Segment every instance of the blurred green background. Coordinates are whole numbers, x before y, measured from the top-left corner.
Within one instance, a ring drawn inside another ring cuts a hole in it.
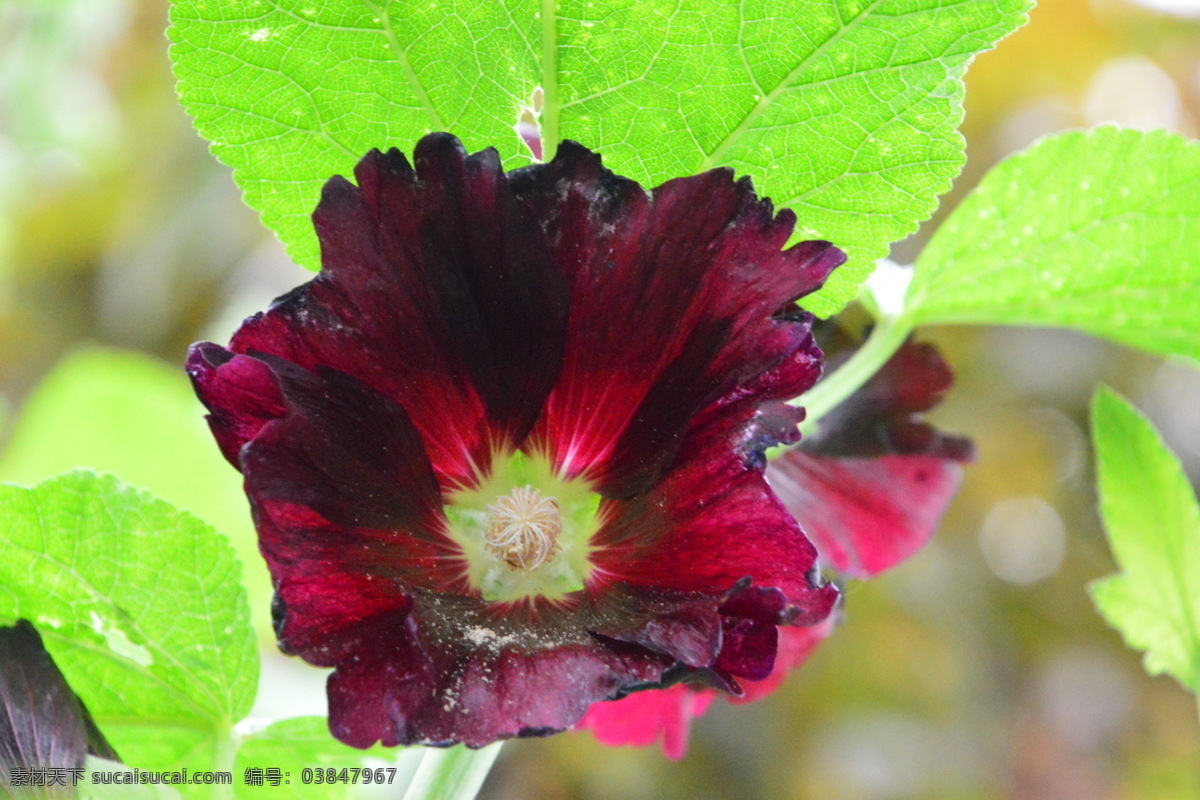
[[[945,428],[973,436],[981,453],[933,544],[910,563],[871,583],[847,585],[845,624],[782,691],[760,704],[735,708],[721,704],[696,724],[688,758],[667,763],[656,750],[607,749],[583,733],[511,744],[483,791],[489,799],[838,798],[842,800],[1194,800],[1200,796],[1200,740],[1195,701],[1168,678],[1151,679],[1091,608],[1084,586],[1113,569],[1096,515],[1085,408],[1096,382],[1112,383],[1151,415],[1196,481],[1200,472],[1200,371],[1069,333],[1036,329],[930,329],[958,371],[958,386],[935,418]],[[3,422],[0,480],[29,483],[78,465],[108,470],[198,513],[230,536],[244,559],[266,660],[258,716],[275,717],[321,712],[323,673],[275,653],[267,622],[268,589],[236,473],[217,455],[180,366],[189,342],[227,339],[239,320],[311,275],[289,263],[278,244],[241,203],[228,171],[211,158],[176,102],[166,54],[166,3],[161,0],[70,0],[0,3],[0,400]],[[966,125],[970,161],[943,213],[996,161],[1050,131],[1109,122],[1145,129],[1165,127],[1196,136],[1200,110],[1200,0],[1043,0],[1026,28],[979,59],[969,74]],[[909,263],[937,219],[893,253]]]

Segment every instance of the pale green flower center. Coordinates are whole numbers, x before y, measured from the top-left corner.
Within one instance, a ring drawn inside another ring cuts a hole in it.
[[[586,481],[565,479],[556,474],[547,458],[519,452],[493,457],[491,473],[481,478],[474,487],[451,493],[444,508],[449,525],[447,535],[460,546],[466,558],[468,582],[491,602],[513,602],[540,597],[556,600],[583,588],[593,567],[589,557],[593,548],[590,541],[600,526],[598,515],[600,498]]]
[[[488,528],[483,533],[484,542],[489,552],[502,559],[512,568],[533,571],[544,565],[559,550],[558,539],[564,527],[559,502],[554,498],[543,497],[538,490],[528,486],[516,488],[509,494],[486,506]]]

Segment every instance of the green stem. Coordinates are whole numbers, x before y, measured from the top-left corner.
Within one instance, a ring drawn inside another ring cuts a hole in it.
[[[224,731],[218,734],[216,745],[214,770],[233,772],[240,739],[233,726],[229,725]],[[234,786],[238,779],[238,775],[233,775],[233,784],[227,785],[214,785],[212,789],[212,797],[216,800],[231,800],[234,796]]]
[[[880,318],[866,341],[845,364],[821,381],[811,390],[792,402],[806,408],[806,417],[801,426],[802,433],[809,436],[816,428],[816,423],[826,414],[842,403],[867,382],[885,364],[904,342],[913,329],[912,321],[907,315]]]
[[[460,745],[448,748],[428,748],[402,800],[474,800],[501,749],[502,741],[478,750],[472,750]]]

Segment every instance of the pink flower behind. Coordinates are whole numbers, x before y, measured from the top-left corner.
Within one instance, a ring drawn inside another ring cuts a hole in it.
[[[766,475],[774,490],[817,546],[823,561],[847,577],[868,578],[894,567],[914,555],[928,542],[961,481],[961,464],[974,458],[970,441],[940,433],[920,417],[938,404],[953,383],[953,373],[933,345],[908,342],[860,390],[820,421],[817,433],[772,462]],[[829,369],[834,369],[851,354],[845,336],[834,331],[827,346]]]
[[[697,690],[684,685],[676,685],[666,689],[637,692],[617,701],[593,704],[579,724],[580,728],[590,728],[600,743],[611,746],[648,746],[661,740],[664,754],[672,760],[681,759],[686,753],[691,720],[704,714],[718,693],[712,690]]]
[[[702,716],[722,692],[685,685],[677,685],[670,688],[638,692],[616,701],[594,704],[577,726],[581,729],[590,729],[598,741],[608,746],[648,746],[661,741],[664,755],[673,760],[682,759],[686,753],[692,720]],[[752,702],[762,699],[777,689],[792,670],[800,666],[833,629],[834,620],[832,616],[817,625],[805,628],[780,628],[777,656],[771,673],[763,680],[741,682],[744,693],[742,697],[729,697],[730,702],[737,704]]]

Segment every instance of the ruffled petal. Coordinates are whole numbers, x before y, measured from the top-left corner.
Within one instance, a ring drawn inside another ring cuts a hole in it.
[[[817,434],[769,463],[767,477],[773,489],[812,539],[824,560],[849,577],[868,578],[899,564],[917,552],[929,540],[961,481],[960,463],[973,457],[970,441],[943,434],[921,419],[921,413],[937,405],[954,380],[952,371],[932,345],[909,343],[902,346],[883,368],[856,393],[821,420]],[[843,334],[831,332],[830,360],[834,365],[848,358],[850,349]]]
[[[494,149],[468,156],[455,137],[434,133],[419,142],[412,167],[398,150],[370,152],[355,169],[356,186],[339,177],[328,182],[313,218],[322,247],[323,270],[316,279],[279,299],[267,313],[246,321],[229,346],[237,354],[273,354],[313,371],[325,366],[345,372],[382,394],[400,402],[427,445],[431,462],[445,484],[468,483],[486,467],[491,450],[523,439],[559,376],[568,307],[567,284],[554,264],[538,221],[516,204]]]
[[[812,625],[826,617],[837,600],[836,588],[820,582],[815,570],[817,551],[764,481],[762,450],[786,437],[794,440],[802,411],[771,402],[800,384],[811,385],[819,370],[820,356],[804,321],[787,323],[799,344],[775,370],[760,376],[746,387],[718,401],[693,420],[675,464],[652,489],[627,501],[611,501],[604,507],[608,521],[594,540],[600,547],[595,558],[599,575],[640,585],[668,587],[686,591],[722,591],[751,575],[756,586],[780,589],[786,597],[791,621]]]
[[[540,215],[558,265],[569,282],[572,304],[562,377],[534,434],[564,472],[591,477],[606,497],[629,498],[649,488],[670,465],[682,445],[692,417],[777,366],[790,349],[791,325],[772,316],[819,286],[845,256],[826,242],[803,242],[783,252],[796,220],[789,210],[776,215],[769,201],[757,198],[748,179],[734,180],[730,171],[722,169],[668,182],[650,192],[603,169],[597,156],[573,143],[564,143],[552,163],[514,173],[512,186],[527,210]]]
[[[459,548],[445,536],[439,487],[421,439],[401,406],[350,376],[324,367],[318,375],[276,357],[260,356],[276,376],[286,409],[285,416],[267,423],[253,440],[242,448],[240,458],[246,489],[259,528],[260,546],[277,586],[285,586],[299,574],[307,581],[343,570],[359,576],[445,590],[461,587],[462,566]],[[331,595],[343,594],[330,587]]]
[[[778,689],[793,670],[803,665],[820,644],[833,632],[837,621],[835,615],[831,615],[822,622],[812,626],[800,628],[788,626],[778,628],[779,638],[775,663],[769,675],[760,680],[747,680],[742,682],[743,696],[729,698],[730,702],[738,704],[758,701]]]
[[[747,586],[744,590],[735,592],[721,608],[723,621],[721,649],[712,670],[723,676],[752,681],[762,680],[770,674],[776,662],[778,642],[777,623],[789,615],[788,598],[778,589],[765,589]]]
[[[592,703],[618,695],[622,686],[654,681],[664,668],[664,658],[654,658],[632,645],[600,647],[587,642],[572,642],[530,652],[518,648],[486,646],[492,629],[480,628],[479,639],[485,644],[464,657],[447,655],[446,642],[427,652],[417,648],[412,640],[380,630],[356,649],[356,659],[340,666],[329,681],[331,730],[338,739],[353,746],[463,743],[477,748],[503,738],[546,735],[564,730],[574,724]],[[413,619],[409,633],[415,633],[422,623]]]
[[[795,441],[802,412],[776,401],[814,383],[821,358],[809,331],[810,318],[799,314],[787,321],[791,348],[775,367],[714,404],[693,420],[676,463],[651,491],[629,501],[610,501],[605,508],[609,521],[595,539],[601,546],[595,558],[600,580],[615,579],[642,586],[670,587],[677,590],[713,592],[734,583],[736,587],[722,607],[722,642],[717,659],[706,672],[692,678],[740,696],[746,683],[766,679],[776,666],[780,624],[815,625],[829,617],[839,596],[834,585],[821,583],[816,570],[816,551],[765,484],[763,450],[782,441]]]
[[[594,601],[581,598],[575,606],[497,609],[472,598],[416,592],[410,614],[383,613],[361,621],[348,648],[355,657],[342,660],[330,681],[330,723],[337,738],[356,746],[462,742],[475,748],[499,739],[555,733],[576,725],[590,705],[676,679],[684,659],[713,663],[720,639],[714,632],[722,599],[670,593],[643,594],[625,587],[617,587]]]
[[[673,760],[681,759],[685,754],[692,720],[703,715],[721,692],[681,684],[664,689],[653,689],[637,692],[620,700],[594,704],[576,727],[591,731],[598,741],[609,746],[648,746],[661,741],[664,755]],[[742,697],[727,697],[731,703],[740,704],[758,701],[778,689],[790,672],[803,664],[822,641],[829,636],[836,624],[832,616],[821,623],[807,628],[778,627],[778,653],[770,673],[761,680],[742,680]]]

